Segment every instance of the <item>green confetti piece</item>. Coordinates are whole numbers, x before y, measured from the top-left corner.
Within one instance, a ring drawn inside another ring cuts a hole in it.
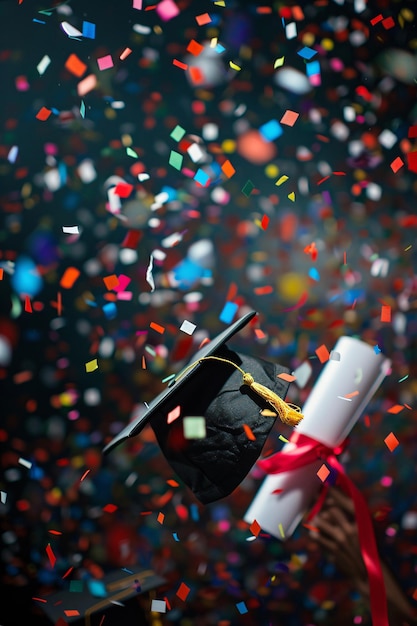
[[[185,439],[202,439],[206,437],[206,425],[204,417],[186,416],[183,421],[183,431]]]
[[[176,374],[172,374],[166,377],[162,380],[162,383],[164,383],[168,382],[176,377]]]
[[[81,101],[80,110],[80,114],[83,119],[85,118],[85,105],[84,101]]]
[[[169,164],[173,167],[178,170],[181,170],[182,165],[183,161],[183,155],[173,150],[172,149],[170,155],[169,160]]]
[[[177,125],[170,134],[170,137],[176,141],[180,141],[184,136],[186,132],[186,130],[179,125]]]
[[[136,152],[132,149],[129,147],[126,148],[127,155],[134,158],[138,158],[138,156]]]
[[[243,188],[242,187],[242,192],[245,196],[249,197],[255,186],[250,179],[245,184]]]
[[[82,592],[83,590],[83,581],[81,580],[71,580],[70,582],[70,586],[69,588],[70,592]]]

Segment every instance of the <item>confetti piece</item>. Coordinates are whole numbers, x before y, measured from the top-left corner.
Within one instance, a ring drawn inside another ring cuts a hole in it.
[[[82,61],[81,61],[77,55],[73,53],[67,59],[65,63],[65,67],[70,73],[79,78],[81,78],[87,69],[87,65]]]
[[[402,411],[404,407],[403,405],[396,404],[389,408],[387,412],[391,414],[397,414],[401,412]]]
[[[222,172],[224,173],[227,178],[231,178],[235,173],[236,171],[235,169],[229,160],[226,160],[221,167]]]
[[[25,301],[24,308],[25,312],[32,313],[33,311],[31,301],[29,296],[27,294],[25,297]]]
[[[119,282],[118,276],[114,274],[103,278],[103,281],[105,285],[108,290],[111,290],[118,286]]]
[[[97,85],[97,78],[93,73],[87,76],[77,84],[77,92],[78,96],[82,97],[94,89]]]
[[[229,64],[230,68],[236,71],[241,71],[241,67],[239,66],[235,63],[231,61],[229,61]]]
[[[151,611],[159,613],[166,613],[166,602],[163,600],[153,599],[151,602]]]
[[[43,75],[50,64],[51,63],[51,59],[48,55],[44,55],[40,62],[38,63],[37,68],[39,75]]]
[[[255,187],[251,180],[248,180],[242,189],[242,193],[247,197],[249,197]]]
[[[392,161],[390,165],[391,168],[394,173],[397,173],[404,165],[404,161],[399,157],[398,157]]]
[[[302,307],[307,301],[308,299],[308,292],[303,292],[300,297],[296,304],[290,307],[285,308],[284,307],[283,312],[287,312],[295,310]]]
[[[168,413],[167,418],[167,424],[171,424],[174,421],[179,417],[181,413],[181,409],[180,405],[178,405]]]
[[[330,473],[330,471],[326,465],[324,463],[317,472],[317,476],[319,477],[322,482],[325,482]]]
[[[384,442],[390,451],[391,452],[397,448],[399,444],[399,442],[397,438],[392,431],[384,440]]]
[[[163,334],[165,331],[165,327],[155,322],[151,322],[150,324],[150,328],[161,334]]]
[[[277,120],[273,119],[259,127],[259,131],[263,138],[267,141],[273,141],[279,137],[283,134],[283,130],[280,124]]]
[[[212,22],[212,18],[210,17],[209,13],[203,13],[205,14],[201,14],[195,17],[195,19],[198,25],[201,26],[208,24]]]
[[[287,382],[292,382],[296,380],[297,379],[295,375],[286,373],[287,372],[282,372],[276,377],[283,380]]]
[[[36,118],[41,121],[45,121],[49,118],[52,113],[53,112],[49,109],[43,106],[38,112],[36,115]]]
[[[155,289],[155,284],[153,276],[153,261],[154,257],[151,253],[149,262],[146,273],[146,280],[148,284],[149,284],[151,288],[152,293]]]
[[[253,441],[257,440],[256,439],[256,437],[253,432],[249,425],[244,423],[243,426],[244,431],[246,436],[248,440]]]
[[[182,582],[179,588],[176,593],[177,596],[180,600],[185,601],[190,593],[190,589],[186,584]]]
[[[282,117],[280,121],[280,123],[291,127],[294,126],[295,123],[299,117],[299,113],[295,112],[291,110],[287,110]]]
[[[119,57],[120,60],[124,60],[132,53],[132,49],[131,49],[128,47],[126,47],[122,52]]]
[[[0,491],[0,500],[1,504],[6,504],[7,498],[7,493],[3,491]]]
[[[189,335],[192,335],[196,328],[196,325],[189,321],[185,320],[184,320],[180,328],[181,331]]]
[[[173,150],[171,150],[169,158],[169,165],[170,165],[179,171],[181,170],[183,162],[183,155]]]
[[[85,38],[94,39],[95,39],[96,33],[96,24],[87,21],[83,21],[82,28],[82,34]]]
[[[123,182],[119,182],[115,187],[114,189],[114,193],[121,198],[128,198],[131,194],[135,187],[131,184]]]
[[[187,51],[191,54],[195,56],[197,56],[204,50],[204,46],[196,41],[196,40],[192,39],[189,43],[187,47]]]
[[[381,313],[380,318],[381,322],[385,322],[390,323],[391,321],[391,307],[387,305],[383,305],[381,309]]]
[[[80,482],[83,482],[90,472],[91,470],[89,469],[87,470],[86,470],[80,479]]]
[[[161,526],[164,522],[164,520],[165,516],[164,513],[160,512],[159,511],[157,518],[157,522],[161,524]]]
[[[103,507],[103,511],[104,511],[111,514],[115,512],[118,508],[116,505],[109,503]]]
[[[282,66],[284,63],[285,57],[283,56],[284,57],[277,58],[274,63],[274,69],[275,69]]]
[[[238,603],[237,602],[236,607],[237,609],[240,614],[244,614],[248,613],[248,610],[246,605],[245,602],[242,601]]]
[[[315,351],[315,352],[321,363],[324,363],[329,360],[330,354],[327,348],[323,343],[322,345],[318,347]]]
[[[205,171],[200,168],[199,168],[196,173],[194,177],[194,180],[203,187],[206,186],[210,179],[210,177]]]
[[[20,457],[18,461],[19,464],[27,468],[27,469],[31,469],[32,467],[32,463],[29,461],[21,457]]]
[[[226,324],[231,324],[232,321],[238,309],[238,304],[228,301],[224,306],[222,311],[219,317],[220,321],[221,321]]]
[[[254,520],[250,526],[249,529],[252,534],[257,538],[261,530],[261,527],[257,520]]]
[[[287,197],[289,197],[287,198],[293,202],[295,202],[296,197],[295,192],[290,192],[292,193],[289,193]]]
[[[280,186],[288,180],[290,178],[286,175],[282,175],[276,182],[275,184],[276,186]]]
[[[181,12],[173,0],[162,0],[157,4],[156,8],[156,12],[162,20],[167,21],[171,20],[175,17]]]
[[[67,36],[71,38],[77,38],[82,37],[82,32],[73,26],[69,23],[65,21],[63,21],[60,26]]]
[[[46,547],[46,552],[49,559],[50,564],[52,568],[54,567],[57,559],[50,544],[49,543]]]
[[[100,70],[101,71],[112,68],[114,65],[114,63],[111,55],[106,55],[97,59],[97,64]]]
[[[85,364],[85,368],[87,373],[90,373],[98,369],[98,363],[97,359],[93,359]]]
[[[206,436],[206,424],[204,416],[186,416],[183,421],[183,431],[185,439],[204,439]]]
[[[72,287],[78,278],[80,274],[80,272],[77,268],[73,267],[68,267],[61,278],[60,282],[60,286],[67,289],[73,288]]]

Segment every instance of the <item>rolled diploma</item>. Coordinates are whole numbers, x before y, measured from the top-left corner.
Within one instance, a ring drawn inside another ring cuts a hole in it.
[[[332,448],[337,447],[345,440],[390,369],[391,361],[366,343],[353,337],[342,336],[338,340],[330,356],[312,389],[303,409],[304,418],[297,427],[297,432],[304,434]],[[244,516],[244,520],[251,524],[255,519],[264,531],[282,540],[291,536],[315,498],[322,483],[317,473],[323,463],[322,459],[290,472],[268,475],[264,480],[253,501]],[[285,444],[282,451],[289,450],[296,445],[290,442]],[[273,493],[278,490],[283,490],[278,493]]]

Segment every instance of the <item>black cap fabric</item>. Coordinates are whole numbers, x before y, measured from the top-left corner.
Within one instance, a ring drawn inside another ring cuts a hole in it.
[[[261,359],[234,352],[224,344],[256,316],[256,312],[252,311],[241,318],[203,347],[160,395],[149,406],[146,412],[129,425],[103,449],[107,453],[122,441],[139,433],[148,421],[153,429],[161,449],[173,469],[201,502],[205,504],[227,496],[241,483],[259,457],[278,413],[284,422],[280,407],[289,408],[283,401],[287,392],[289,382],[277,376],[283,373],[288,373],[288,369]],[[203,426],[203,432],[187,433],[184,422],[193,420]],[[275,412],[272,403],[274,395],[279,410]],[[289,409],[296,416],[295,421],[303,418],[301,414]]]

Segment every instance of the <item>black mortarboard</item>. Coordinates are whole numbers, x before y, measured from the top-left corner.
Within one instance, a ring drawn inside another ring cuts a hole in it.
[[[208,503],[229,495],[243,480],[259,457],[277,414],[284,423],[296,425],[303,417],[298,408],[284,402],[289,383],[278,375],[289,372],[287,368],[253,357],[231,351],[226,345],[227,341],[251,321],[256,315],[256,311],[251,311],[236,321],[199,350],[190,362],[150,404],[145,413],[126,426],[104,449],[105,454],[123,441],[138,434],[148,422],[152,427],[162,451],[172,468],[202,503]],[[184,433],[185,421],[201,417],[205,420],[205,432],[199,435]]]

